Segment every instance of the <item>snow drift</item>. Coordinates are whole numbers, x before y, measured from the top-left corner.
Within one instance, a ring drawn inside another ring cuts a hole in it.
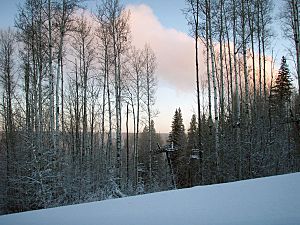
[[[1,216],[0,221],[0,225],[142,225],[250,225],[300,225],[300,173],[291,174],[230,183],[198,187],[144,195],[104,201],[28,212]]]

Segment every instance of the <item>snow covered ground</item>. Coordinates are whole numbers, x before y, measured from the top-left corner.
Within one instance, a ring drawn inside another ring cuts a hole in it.
[[[4,216],[0,216],[0,224],[3,225],[300,225],[300,173],[293,174],[277,176],[224,184],[199,187],[144,195],[119,199],[55,208],[8,215]]]

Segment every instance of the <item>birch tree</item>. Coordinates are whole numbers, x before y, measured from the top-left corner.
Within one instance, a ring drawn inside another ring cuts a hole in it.
[[[5,143],[4,148],[6,152],[6,167],[5,169],[6,173],[5,178],[6,176],[5,183],[4,196],[1,196],[5,199],[6,205],[5,209],[9,212],[16,212],[18,205],[17,200],[15,195],[18,191],[18,184],[15,182],[17,174],[16,153],[16,143],[15,128],[13,114],[13,101],[15,81],[14,72],[13,68],[14,68],[15,35],[12,30],[8,29],[9,30],[0,30],[0,75],[1,97],[4,100],[1,104],[1,113],[4,118],[4,136]]]
[[[201,111],[200,92],[200,88],[199,67],[199,39],[200,23],[199,19],[201,11],[201,4],[199,0],[186,0],[187,9],[185,9],[186,18],[191,28],[191,30],[192,36],[194,40],[195,50],[195,66],[196,80],[197,100],[197,109],[198,125],[199,123],[198,130],[198,145],[200,149],[202,145],[201,140]],[[207,69],[207,73],[209,74],[209,66]]]
[[[122,86],[122,68],[121,64],[122,60],[122,56],[127,47],[127,44],[129,40],[129,32],[130,32],[128,23],[129,15],[120,4],[118,0],[114,0],[112,1],[107,1],[103,4],[106,4],[109,14],[110,30],[110,34],[112,38],[113,54],[114,75],[115,101],[116,129],[116,177],[119,188],[121,187],[122,171],[122,166],[121,153],[122,149],[121,142],[121,124],[122,110],[121,106]]]
[[[72,22],[73,18],[72,17],[78,8],[81,0],[62,0],[62,2],[55,2],[54,5],[55,15],[54,15],[56,27],[58,28],[58,47],[56,59],[57,59],[56,70],[57,68],[56,75],[55,102],[55,115],[56,123],[55,121],[56,135],[57,140],[60,136],[59,134],[60,130],[60,120],[61,118],[62,132],[64,134],[64,104],[63,100],[64,96],[64,88],[63,65],[63,52],[65,45],[65,38],[68,33],[72,28]],[[61,105],[60,102],[60,97],[61,99]],[[59,140],[58,141],[59,144]]]
[[[147,117],[147,122],[149,130],[148,137],[149,141],[149,182],[151,187],[152,181],[152,167],[153,169],[152,160],[152,154],[154,146],[152,146],[153,141],[151,140],[155,137],[152,137],[153,133],[151,129],[151,124],[155,115],[155,113],[153,107],[155,100],[154,95],[155,97],[156,83],[155,71],[156,67],[156,59],[155,55],[153,51],[150,47],[149,45],[145,45],[144,50],[144,56],[145,60],[144,63],[146,79],[146,95]]]
[[[300,6],[299,1],[295,0],[283,0],[284,4],[285,7],[282,7],[282,12],[283,30],[285,34],[293,43],[294,52],[296,53],[296,60],[295,58],[298,83],[298,92],[300,96],[300,26],[299,17],[300,19],[299,13],[300,9],[299,11]]]

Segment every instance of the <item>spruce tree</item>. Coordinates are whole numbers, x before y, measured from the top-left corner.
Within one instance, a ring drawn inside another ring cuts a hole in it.
[[[188,176],[187,183],[188,181],[188,186],[193,186],[200,183],[200,175],[199,171],[200,167],[200,157],[199,152],[195,151],[192,150],[194,149],[198,149],[199,142],[198,141],[198,128],[197,119],[195,114],[193,114],[191,119],[190,126],[188,130],[187,139],[187,143],[186,156],[188,163],[187,167],[188,171]],[[204,120],[201,121],[205,121],[205,118]]]
[[[172,129],[169,135],[169,139],[168,142],[174,146],[176,150],[172,152],[170,152],[170,156],[172,164],[175,177],[175,180],[177,188],[187,187],[188,185],[187,177],[188,161],[186,155],[186,141],[185,128],[184,128],[181,110],[180,108],[176,110],[173,119],[172,125],[171,127]]]
[[[292,81],[289,70],[286,60],[287,59],[283,56],[281,61],[281,65],[274,85],[271,89],[270,100],[270,108],[272,113],[271,118],[275,124],[279,124],[285,121],[289,114],[288,109],[292,93],[293,86],[292,85]]]
[[[190,149],[196,149],[198,146],[198,139],[197,128],[198,130],[196,115],[194,114],[193,113],[192,118],[190,124],[190,128],[188,129],[187,142],[187,148]]]
[[[185,146],[186,139],[185,132],[185,128],[184,128],[182,116],[181,110],[179,107],[178,111],[176,108],[175,113],[173,119],[172,125],[171,127],[172,129],[169,135],[169,139],[168,141],[171,145],[172,141],[174,145],[175,146],[179,148],[184,148]]]
[[[140,133],[139,152],[139,163],[141,163],[143,170],[141,173],[141,177],[143,181],[144,185],[144,191],[149,192],[157,191],[166,189],[166,182],[167,178],[165,176],[165,170],[166,164],[165,166],[164,158],[162,154],[154,154],[150,157],[152,157],[152,178],[150,181],[149,172],[150,168],[149,147],[149,127],[145,126],[142,133]],[[151,137],[152,135],[151,144],[152,148],[155,148],[157,146],[157,142],[161,146],[162,142],[159,135],[155,129],[155,125],[153,120],[151,120],[150,127]]]
[[[292,81],[289,70],[286,60],[286,59],[283,55],[281,62],[281,66],[279,70],[277,78],[274,85],[271,90],[271,101],[273,105],[281,105],[285,103],[290,101],[290,99],[292,92],[293,87],[292,86]]]
[[[285,171],[281,169],[289,167],[290,160],[289,156],[291,152],[292,144],[290,137],[291,128],[290,123],[290,116],[291,104],[290,104],[293,86],[292,85],[292,81],[287,63],[286,62],[286,58],[282,56],[281,65],[274,85],[271,89],[270,104],[271,113],[270,118],[270,124],[271,138],[270,142],[272,150],[269,158],[275,160],[275,165],[278,165],[272,169],[276,175]]]

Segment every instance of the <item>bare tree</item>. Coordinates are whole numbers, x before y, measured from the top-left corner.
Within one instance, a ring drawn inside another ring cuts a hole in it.
[[[299,1],[295,0],[284,0],[285,5],[282,9],[283,31],[289,39],[293,42],[294,46],[293,45],[296,55],[296,66],[298,82],[298,92],[300,96],[300,32],[299,11],[299,7],[300,9]]]
[[[150,47],[149,45],[145,45],[144,52],[145,61],[144,63],[146,79],[146,95],[147,117],[147,121],[149,129],[149,160],[149,185],[151,186],[153,181],[152,178],[152,155],[154,146],[152,146],[152,139],[155,137],[152,137],[151,124],[152,119],[155,115],[153,108],[154,102],[155,104],[154,99],[156,84],[156,79],[154,75],[156,67],[156,60],[155,55],[153,51]]]
[[[8,212],[13,212],[15,211],[14,207],[19,207],[15,198],[15,194],[18,188],[18,184],[14,182],[14,178],[17,174],[16,167],[16,153],[15,144],[16,144],[14,123],[13,114],[13,101],[15,80],[14,75],[13,66],[14,68],[15,35],[12,30],[8,29],[9,30],[0,30],[0,82],[2,93],[3,100],[1,112],[4,118],[4,122],[6,159],[6,178],[5,182],[6,186],[4,191],[5,195],[4,198],[6,202],[6,208]]]
[[[200,89],[199,68],[199,46],[198,48],[199,43],[199,39],[200,35],[199,36],[200,27],[200,23],[199,19],[201,11],[201,5],[199,0],[186,0],[187,9],[185,9],[186,19],[187,17],[188,22],[191,27],[191,31],[195,46],[195,59],[196,79],[197,100],[197,105],[198,125],[199,123],[198,130],[198,145],[200,149],[202,145],[201,140],[201,110],[200,93]],[[207,73],[209,74],[209,66],[207,69]]]
[[[59,134],[60,130],[60,122],[59,124],[60,116],[60,96],[61,98],[61,117],[62,131],[64,134],[64,115],[63,111],[64,107],[64,101],[63,103],[64,94],[63,92],[64,88],[63,65],[63,52],[65,45],[64,40],[67,34],[72,28],[72,23],[73,19],[72,17],[76,11],[79,6],[80,0],[62,0],[62,2],[54,2],[54,6],[55,14],[54,13],[55,20],[55,24],[58,29],[58,40],[57,60],[56,85],[55,104],[56,132],[56,142],[60,143],[58,139],[60,136]]]

